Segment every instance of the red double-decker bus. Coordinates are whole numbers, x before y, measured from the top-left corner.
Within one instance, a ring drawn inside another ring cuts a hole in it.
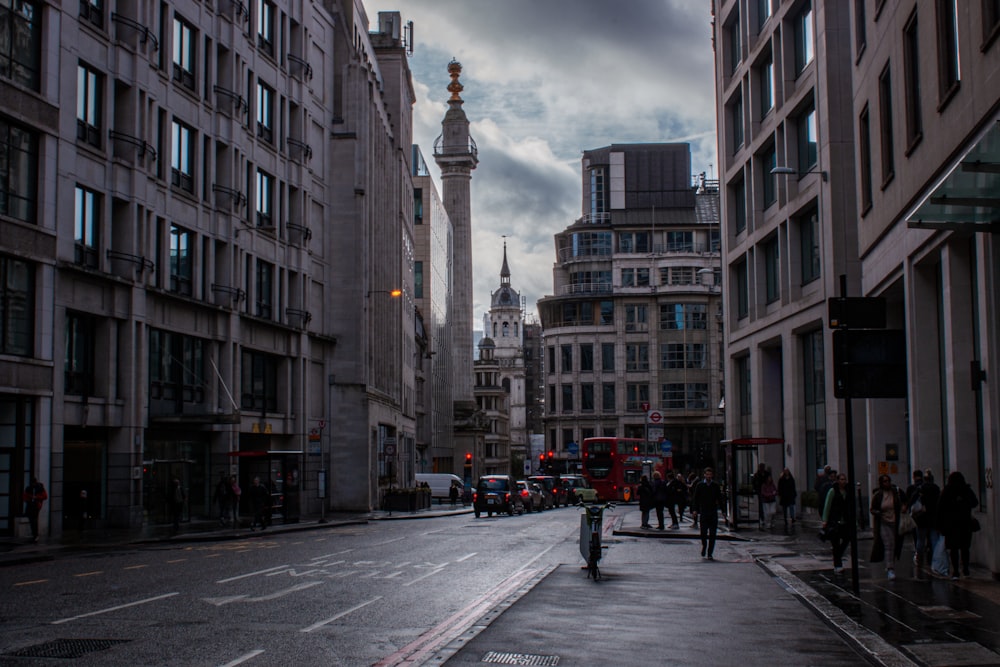
[[[641,475],[648,475],[652,480],[652,472],[657,471],[663,474],[672,467],[672,459],[664,455],[658,443],[635,438],[611,437],[584,438],[581,453],[582,473],[599,495],[601,500],[625,500],[627,491],[629,500],[634,500]]]

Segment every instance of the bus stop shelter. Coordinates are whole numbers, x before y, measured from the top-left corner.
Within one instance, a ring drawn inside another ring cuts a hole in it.
[[[751,521],[751,510],[757,510],[751,482],[751,478],[760,460],[760,448],[770,446],[782,446],[786,443],[783,438],[771,437],[745,437],[720,441],[725,453],[728,509],[731,530],[737,531],[743,510],[741,506],[741,497],[746,504],[745,508],[747,521]]]

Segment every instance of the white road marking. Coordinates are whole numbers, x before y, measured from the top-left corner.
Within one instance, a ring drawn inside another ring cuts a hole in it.
[[[158,596],[96,611],[54,621],[50,624],[61,624],[88,617],[94,616],[119,610],[179,595],[178,591]]]
[[[269,601],[298,591],[307,589],[323,583],[319,581],[315,581],[313,582],[307,582],[260,597],[250,598],[246,598],[247,602]]]
[[[248,653],[220,666],[221,667],[234,667],[255,657],[260,654],[264,653],[264,650],[256,650]]]
[[[459,558],[454,562],[457,562],[455,563],[462,562],[477,555],[477,551],[472,553],[468,554]]]
[[[202,601],[212,604],[216,606],[221,606],[248,597],[245,595],[238,595],[234,596],[230,596],[210,598],[202,598]]]
[[[405,586],[409,586],[440,572],[446,568],[440,567],[416,578],[410,581],[403,584]]]
[[[357,605],[322,621],[320,621],[300,630],[300,632],[307,633],[324,626],[372,603],[382,599],[382,595]]]
[[[263,574],[276,570],[289,568],[289,565],[280,565],[271,568],[236,576],[216,581],[217,584],[228,583],[230,582]]]

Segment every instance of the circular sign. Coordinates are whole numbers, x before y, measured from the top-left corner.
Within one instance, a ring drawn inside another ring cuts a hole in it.
[[[569,442],[566,446],[567,451],[572,455],[576,455],[579,451],[579,445],[575,442]]]
[[[396,448],[395,444],[391,443],[386,443],[384,446],[384,453],[388,456],[394,456],[396,453]]]
[[[656,424],[662,423],[663,417],[661,412],[657,410],[650,410],[647,414],[647,418],[649,422]]]

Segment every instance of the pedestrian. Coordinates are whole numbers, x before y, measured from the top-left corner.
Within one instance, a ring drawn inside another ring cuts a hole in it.
[[[722,488],[714,479],[714,471],[710,466],[704,469],[704,478],[696,484],[691,504],[692,517],[700,523],[701,557],[712,561],[718,526],[718,511],[722,511],[725,517],[724,496]]]
[[[768,472],[766,464],[760,461],[756,472],[752,475],[751,479],[752,493],[757,497],[758,520],[760,528],[764,529],[764,502],[761,493],[761,488]]]
[[[836,470],[829,465],[824,467],[824,474],[822,478],[817,480],[818,504],[819,508],[825,506],[826,498],[827,493],[838,483],[839,476]]]
[[[851,527],[848,517],[849,492],[847,475],[841,473],[837,478],[837,485],[827,494],[825,504],[822,510],[822,522],[823,533],[831,544],[834,568],[834,573],[839,574],[843,572],[843,555],[846,547],[850,542],[850,533]]]
[[[89,508],[88,492],[85,488],[80,490],[78,495],[77,510],[78,523],[79,531],[82,533],[86,527],[88,521],[90,517]]]
[[[231,498],[233,492],[226,474],[224,472],[220,474],[219,480],[215,488],[213,500],[217,505],[219,512],[219,518],[220,524],[224,525],[228,522],[230,510]]]
[[[972,515],[972,511],[980,506],[978,499],[960,471],[954,471],[949,474],[938,504],[937,521],[938,530],[945,536],[945,547],[949,553],[951,565],[951,575],[953,580],[959,579],[959,567],[961,564],[961,573],[966,577],[970,576],[969,565],[972,533],[980,529],[978,522]]]
[[[668,497],[667,484],[659,471],[654,471],[652,487],[653,489],[653,498],[656,515],[658,522],[657,530],[664,530],[665,526],[664,521],[664,510],[668,501]]]
[[[28,518],[33,542],[38,542],[39,530],[39,517],[44,501],[49,498],[47,492],[44,486],[34,475],[22,493],[22,500],[24,503],[24,513]]]
[[[236,476],[232,475],[229,479],[230,489],[231,489],[230,502],[230,507],[232,515],[232,523],[234,528],[239,527],[239,511],[241,496],[241,489],[238,483]]]
[[[918,468],[912,471],[912,481],[904,493],[903,497],[909,513],[916,525],[918,516],[924,514],[925,509],[920,498],[920,490],[924,481],[924,472]],[[919,523],[916,528],[911,531],[914,544],[914,575],[919,577],[920,568],[922,563],[922,538]],[[901,535],[900,539],[905,539],[905,535]]]
[[[649,518],[649,514],[655,505],[654,496],[654,490],[647,475],[641,475],[640,482],[637,490],[640,512],[641,510],[641,528],[650,529]]]
[[[174,478],[168,493],[168,503],[174,532],[178,531],[181,518],[182,517],[184,504],[187,498],[186,494],[178,478]]]
[[[874,542],[869,563],[886,562],[886,577],[891,581],[895,579],[894,565],[901,552],[902,541],[898,535],[899,518],[905,509],[905,504],[898,489],[894,486],[888,473],[878,476],[878,487],[873,491],[870,507],[870,512],[874,518],[873,525]]]
[[[688,490],[684,500],[687,505],[689,498],[693,498],[694,487],[698,483],[699,479],[697,473],[693,471],[688,474],[687,483]],[[698,522],[692,508],[692,528],[698,528]],[[680,515],[680,520],[683,521],[683,511]]]
[[[935,483],[933,471],[929,468],[924,471],[923,481],[913,499],[907,499],[907,504],[914,520],[917,525],[915,544],[914,564],[916,573],[924,563],[931,565],[935,546],[941,536],[937,530],[936,521],[941,491],[940,487]]]
[[[456,507],[459,496],[458,488],[455,482],[452,482],[449,489],[449,497],[450,503],[453,508]]]
[[[253,512],[253,518],[250,528],[252,532],[258,528],[263,531],[266,527],[266,521],[265,516],[268,512],[270,504],[270,494],[266,486],[262,484],[260,478],[255,475],[250,492],[250,499]]]
[[[671,471],[668,475],[667,489],[668,493],[668,506],[670,514],[672,520],[671,529],[679,529],[685,507],[687,503],[688,487],[681,473],[675,474]]]
[[[795,479],[789,469],[786,467],[782,471],[777,484],[778,499],[783,511],[784,525],[786,531],[789,527],[789,520],[794,527],[796,520],[796,508],[797,492]]]
[[[777,500],[778,490],[773,478],[772,474],[769,470],[765,472],[764,479],[760,488],[760,495],[763,509],[762,524],[769,529],[773,528],[773,520],[776,513]]]

